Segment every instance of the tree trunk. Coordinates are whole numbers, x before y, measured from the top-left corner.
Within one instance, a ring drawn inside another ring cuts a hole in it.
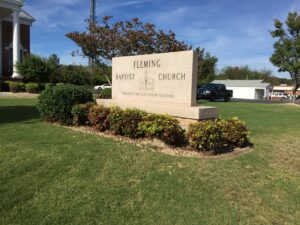
[[[293,94],[293,103],[295,103],[297,90],[299,89],[300,85],[300,84],[296,84],[294,85]]]

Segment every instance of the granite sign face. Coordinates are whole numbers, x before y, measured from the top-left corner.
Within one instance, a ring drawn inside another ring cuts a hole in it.
[[[166,53],[156,54],[113,58],[112,63],[112,100],[97,100],[98,104],[111,105],[117,105],[123,108],[130,108],[135,107],[153,113],[166,113],[175,116],[194,119],[204,119],[217,117],[217,112],[216,108],[209,107],[196,107],[197,79],[197,56],[196,52],[190,51],[183,51],[181,52]],[[199,110],[202,108],[204,110],[201,117]]]

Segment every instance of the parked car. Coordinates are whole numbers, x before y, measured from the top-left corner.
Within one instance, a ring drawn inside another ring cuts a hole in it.
[[[214,101],[217,99],[224,99],[224,101],[228,102],[233,95],[233,91],[231,90],[227,90],[225,85],[223,84],[214,84],[210,83],[210,84],[203,85],[198,88],[198,98],[201,99],[209,99],[210,101]]]
[[[94,87],[94,90],[99,90],[100,91],[106,89],[111,89],[112,88],[110,84],[109,83],[105,83],[107,84],[99,85]]]
[[[286,93],[282,92],[273,92],[271,95],[272,100],[273,98],[276,99],[285,100],[289,99],[289,97]]]

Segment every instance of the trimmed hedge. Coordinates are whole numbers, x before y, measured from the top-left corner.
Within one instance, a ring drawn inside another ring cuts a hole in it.
[[[214,151],[212,152],[218,151],[223,148],[222,131],[221,127],[218,122],[217,120],[208,120],[190,124],[188,130],[189,144],[190,142],[191,148],[192,147],[199,151]]]
[[[72,124],[73,118],[71,111],[74,106],[80,104],[88,103],[93,101],[92,93],[85,88],[80,86],[70,85],[58,85],[51,88],[48,88],[43,91],[39,97],[38,106],[42,119],[52,122],[57,122],[63,124],[68,124],[66,125]]]
[[[110,113],[108,116],[108,120],[110,124],[110,131],[111,131],[115,134],[123,135],[132,138],[137,138],[142,136],[142,133],[139,127],[140,123],[142,122],[143,118],[146,114],[146,113],[140,110],[136,109],[126,109],[125,111],[119,108],[120,107],[116,107],[111,109]]]
[[[139,123],[139,128],[143,134],[147,137],[151,138],[155,138],[159,139],[168,144],[173,145],[179,145],[184,144],[185,140],[185,131],[181,127],[178,120],[171,116],[167,115],[151,114],[146,114],[148,115],[144,116],[140,124]]]
[[[25,92],[26,89],[26,85],[24,83],[14,82],[9,81],[8,83],[10,92],[16,93],[19,92]]]
[[[10,91],[9,86],[9,82],[7,81],[3,81],[1,82],[0,80],[1,88],[0,86],[0,91],[5,92],[9,92]]]
[[[29,83],[25,83],[9,81],[3,81],[1,85],[1,91],[9,91],[14,93],[21,92],[25,92],[25,91],[29,93],[38,93],[42,90],[44,89],[44,85],[42,84],[35,83],[31,82]]]
[[[38,93],[40,89],[40,86],[36,83],[27,83],[26,86],[26,92],[31,93]]]
[[[167,144],[176,146],[180,146],[188,144],[198,151],[208,151],[216,153],[223,153],[232,150],[237,147],[242,147],[249,143],[248,137],[249,132],[244,123],[236,118],[225,120],[220,119],[203,121],[190,124],[187,135],[180,125],[178,120],[171,116],[154,114],[147,114],[146,112],[136,109],[130,109],[122,110],[121,108],[117,107],[108,108],[101,105],[84,104],[75,106],[72,111],[74,125],[80,125],[89,124],[101,131],[105,131],[109,130],[114,134],[126,136],[133,138],[147,137],[148,138],[156,138],[161,140]]]
[[[248,137],[249,133],[244,123],[237,119],[238,118],[234,118],[229,120],[225,120],[219,119],[207,121],[201,121],[196,123],[190,124],[188,131],[189,142],[192,147],[199,151],[211,151],[217,153],[225,152],[230,151],[237,147],[241,147],[249,143]]]
[[[89,123],[97,129],[101,131],[104,131],[109,129],[109,123],[108,118],[107,118],[110,112],[110,108],[107,108],[101,105],[95,105],[91,107],[89,111],[88,116]]]
[[[249,142],[248,138],[249,134],[250,133],[246,127],[244,122],[240,121],[237,117],[227,120],[220,120],[219,122],[222,129],[222,135],[224,140],[228,147],[234,148],[235,147],[242,147]]]
[[[88,114],[91,107],[92,107],[96,104],[92,103],[87,103],[89,104],[82,104],[76,105],[73,107],[71,112],[73,117],[73,125],[78,126],[82,125],[86,125],[89,124]]]

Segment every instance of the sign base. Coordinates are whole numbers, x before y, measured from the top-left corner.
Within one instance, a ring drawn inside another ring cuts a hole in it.
[[[138,104],[133,102],[132,103],[126,102],[122,102],[110,99],[97,99],[97,104],[104,105],[102,106],[108,107],[117,106],[123,109],[130,108],[136,108],[140,110],[142,110],[149,113],[160,114],[167,114],[176,117],[197,120],[215,119],[218,115],[218,110],[216,107],[202,106],[193,106],[189,107],[185,106],[161,105],[162,104],[141,103],[139,102]]]

